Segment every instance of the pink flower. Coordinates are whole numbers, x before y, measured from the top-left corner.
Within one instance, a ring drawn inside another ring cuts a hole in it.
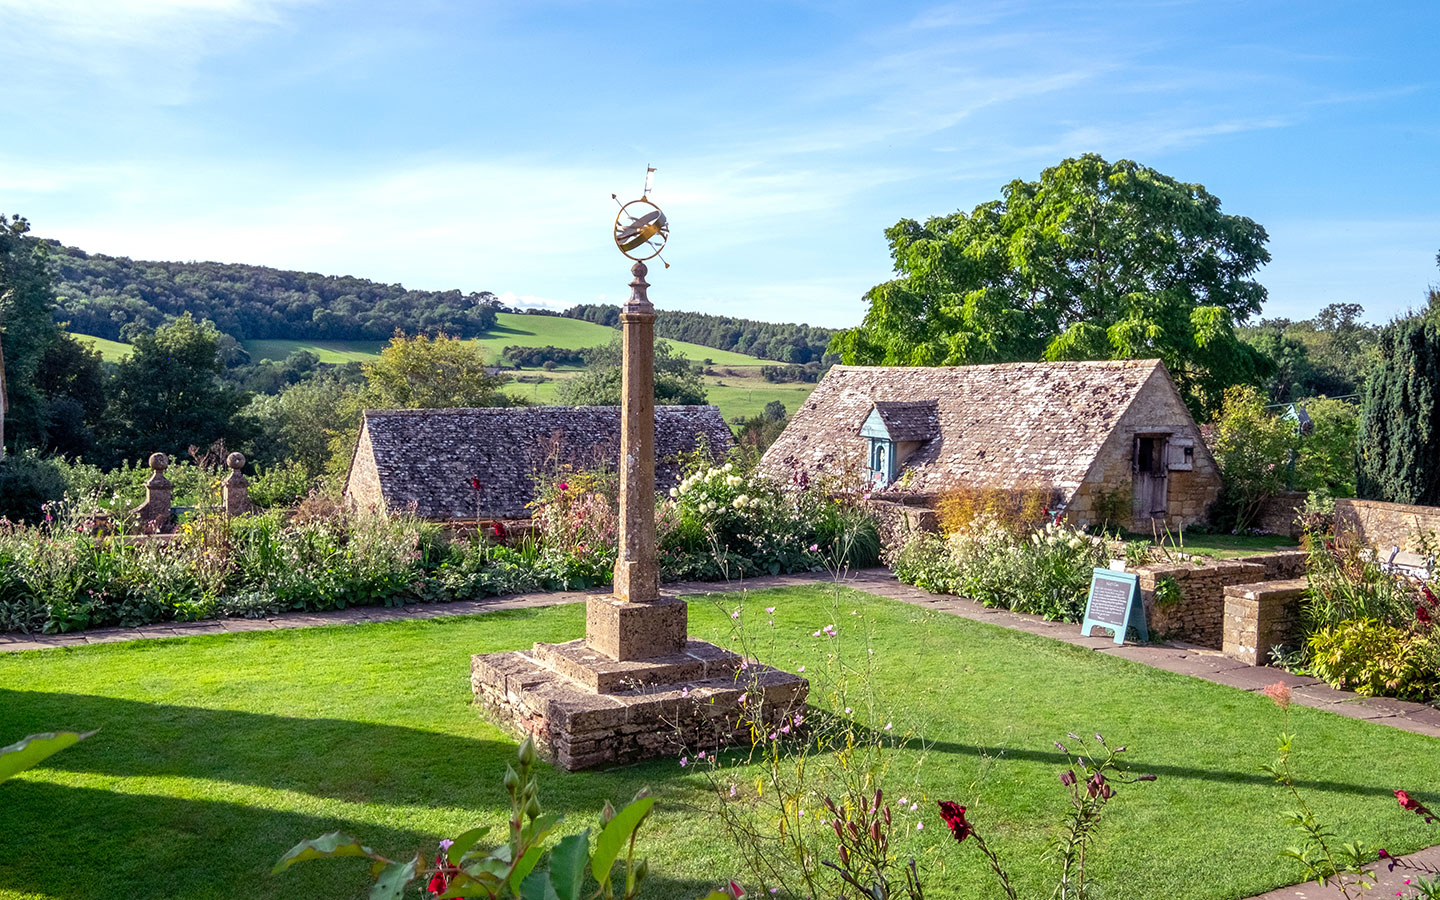
[[[557,486],[559,490],[564,491],[568,490],[568,484],[564,482],[560,482]]]
[[[773,606],[772,607],[768,607],[764,610],[769,614],[773,614],[777,608]]]
[[[818,544],[812,543],[809,548],[810,552],[818,552]]]
[[[688,764],[688,756],[682,756],[679,761],[679,765],[682,767],[686,767]]]
[[[805,666],[802,665],[798,667],[797,672],[802,674],[805,670]]]

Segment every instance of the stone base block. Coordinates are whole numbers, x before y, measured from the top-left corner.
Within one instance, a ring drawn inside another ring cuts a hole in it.
[[[557,645],[537,644],[535,649],[472,656],[472,686],[478,704],[499,723],[519,734],[532,734],[543,755],[570,771],[704,749],[711,750],[749,737],[752,722],[774,729],[802,714],[808,694],[808,682],[799,676],[751,662],[741,669],[739,657],[714,645],[688,640],[682,654],[638,666],[608,659],[578,641]],[[646,682],[646,678],[663,678],[672,675],[685,679],[668,683]]]
[[[688,607],[685,601],[675,597],[662,597],[655,601],[644,602],[620,600],[611,595],[594,595],[587,599],[586,639],[592,649],[616,661],[642,660],[684,653],[688,639]]]

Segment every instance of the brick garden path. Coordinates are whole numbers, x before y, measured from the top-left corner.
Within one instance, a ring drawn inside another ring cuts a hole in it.
[[[1109,638],[1080,636],[1078,626],[987,607],[968,599],[932,593],[900,582],[885,568],[876,568],[850,573],[838,581],[855,589],[929,609],[1050,638],[1159,668],[1251,692],[1281,681],[1292,687],[1292,702],[1433,737],[1440,737],[1440,709],[1421,704],[1385,698],[1367,698],[1329,687],[1319,680],[1274,668],[1251,666],[1222,656],[1219,652],[1178,642],[1162,645],[1118,646]],[[92,644],[209,634],[443,617],[582,602],[590,592],[548,592],[395,608],[368,607],[318,613],[292,613],[261,619],[232,619],[126,628],[98,629],[71,635],[36,635],[0,632],[0,652],[82,646]],[[739,583],[693,582],[665,585],[666,591],[685,594],[804,585],[833,579],[827,573],[752,578]],[[1307,884],[1278,889],[1250,900],[1329,900],[1341,894]],[[1384,896],[1402,888],[1403,872],[1388,873],[1381,867],[1375,896]],[[1407,858],[1440,867],[1440,847],[1429,848]]]

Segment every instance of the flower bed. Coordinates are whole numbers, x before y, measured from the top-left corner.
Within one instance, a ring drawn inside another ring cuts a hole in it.
[[[1008,524],[990,515],[970,521],[968,528],[946,536],[923,533],[914,535],[896,554],[892,565],[899,580],[933,591],[961,595],[991,606],[1044,616],[1049,619],[1077,622],[1082,618],[1093,567],[1105,565],[1109,555],[1104,541],[1070,526],[1051,522],[1035,529]]]
[[[584,590],[609,584],[616,556],[615,480],[601,473],[569,473],[542,485],[536,507],[537,534],[508,544],[485,537],[455,545],[446,540],[440,527],[406,516],[353,515],[326,503],[307,502],[298,509],[230,519],[219,515],[191,517],[175,535],[148,540],[93,536],[63,514],[37,526],[0,523],[0,631],[55,632],[232,616],[262,617],[289,610],[308,611],[466,599],[537,590]],[[859,507],[829,498],[820,488],[790,492],[728,466],[696,469],[673,498],[657,498],[663,580],[709,580],[874,564],[879,554],[874,523]]]

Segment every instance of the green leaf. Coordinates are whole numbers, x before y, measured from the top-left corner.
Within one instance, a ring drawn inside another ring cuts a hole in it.
[[[554,887],[550,873],[544,870],[536,869],[522,881],[520,895],[521,900],[562,900],[558,896]]]
[[[534,844],[542,842],[560,823],[563,819],[563,814],[555,813],[541,815],[527,823],[522,830],[522,835],[526,844]]]
[[[549,864],[550,881],[554,884],[554,891],[559,900],[579,900],[582,890],[586,867],[589,860],[589,843],[590,829],[586,827],[584,831],[562,838],[552,852]]]
[[[637,829],[655,802],[655,797],[645,797],[625,806],[605,827],[597,840],[595,851],[591,861],[591,871],[596,880],[603,885],[609,883],[611,869],[625,843]]]
[[[705,897],[699,900],[731,900],[730,896],[718,890],[715,890]]]
[[[436,900],[452,900],[469,896],[474,896],[476,892],[471,889],[471,885],[479,885],[484,893],[489,896],[495,896],[498,892],[502,883],[500,878],[490,873],[482,873],[477,877],[463,871],[453,875],[447,890]]]
[[[80,733],[69,731],[31,734],[18,742],[0,749],[0,783],[18,774],[35,766],[51,755],[93,735],[95,731]]]
[[[520,893],[521,882],[534,870],[545,850],[542,844],[536,843],[530,847],[516,864],[509,877],[509,882],[512,892],[517,895]]]
[[[370,848],[359,843],[356,839],[339,831],[329,833],[315,839],[300,842],[280,859],[272,870],[272,874],[278,873],[287,869],[296,862],[322,858],[353,857],[365,857],[386,863],[390,862]]]
[[[415,879],[419,860],[418,855],[405,864],[393,863],[386,867],[377,879],[369,894],[370,900],[401,900],[407,885]]]
[[[455,839],[447,853],[447,860],[452,865],[457,865],[467,852],[490,830],[488,826],[481,826],[465,832]]]

